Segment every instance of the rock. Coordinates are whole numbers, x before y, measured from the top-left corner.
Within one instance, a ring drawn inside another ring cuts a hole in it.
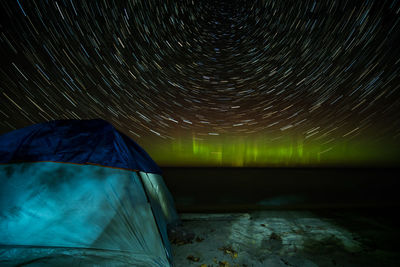
[[[194,234],[185,230],[182,227],[178,226],[174,226],[176,227],[172,227],[168,228],[168,235],[169,239],[172,244],[181,245],[192,243],[193,240],[195,236]]]
[[[199,262],[200,258],[198,257],[192,256],[194,255],[190,255],[186,258],[189,260],[195,262]]]
[[[201,242],[205,239],[203,238],[202,238],[198,236],[197,236],[195,240],[197,242]]]
[[[282,240],[281,236],[280,236],[277,234],[273,232],[272,234],[271,232],[270,239],[279,241],[283,241]]]
[[[231,246],[228,246],[224,247],[218,249],[224,251],[225,254],[228,254],[232,256],[232,258],[237,258],[238,256],[238,255],[237,251],[233,250]]]

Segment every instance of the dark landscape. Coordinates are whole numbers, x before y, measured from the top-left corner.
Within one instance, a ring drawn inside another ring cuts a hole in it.
[[[398,266],[400,259],[400,234],[398,230],[400,206],[398,168],[163,168],[165,182],[175,198],[177,209],[181,214],[184,228],[187,232],[195,234],[195,240],[184,242],[173,242],[174,256],[178,266],[199,266],[199,262],[213,266]]]
[[[311,209],[334,208],[374,208],[389,207],[393,208],[400,207],[400,182],[398,178],[399,168],[391,168],[179,168],[163,167],[163,176],[167,185],[174,197],[178,210],[182,212],[224,212],[270,209]]]

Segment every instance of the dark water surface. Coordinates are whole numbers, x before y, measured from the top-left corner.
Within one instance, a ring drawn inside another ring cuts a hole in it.
[[[266,209],[290,209],[363,208],[400,207],[400,181],[398,168],[388,168],[384,169],[374,168],[179,168],[163,167],[164,179],[174,198],[179,212],[233,212]]]

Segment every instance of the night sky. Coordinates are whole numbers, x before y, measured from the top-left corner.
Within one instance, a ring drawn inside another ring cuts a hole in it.
[[[161,166],[349,166],[392,165],[400,162],[400,0],[358,1],[277,1],[137,0],[133,1],[37,0],[0,0],[0,45],[1,61],[0,84],[0,133],[48,120],[103,118],[144,147]]]

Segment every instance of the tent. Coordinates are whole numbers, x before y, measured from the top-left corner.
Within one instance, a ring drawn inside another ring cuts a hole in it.
[[[167,234],[167,225],[178,223],[178,218],[171,195],[163,181],[160,168],[140,146],[104,120],[61,120],[34,125],[0,135],[0,265],[47,266],[163,266],[172,266],[171,248]]]

